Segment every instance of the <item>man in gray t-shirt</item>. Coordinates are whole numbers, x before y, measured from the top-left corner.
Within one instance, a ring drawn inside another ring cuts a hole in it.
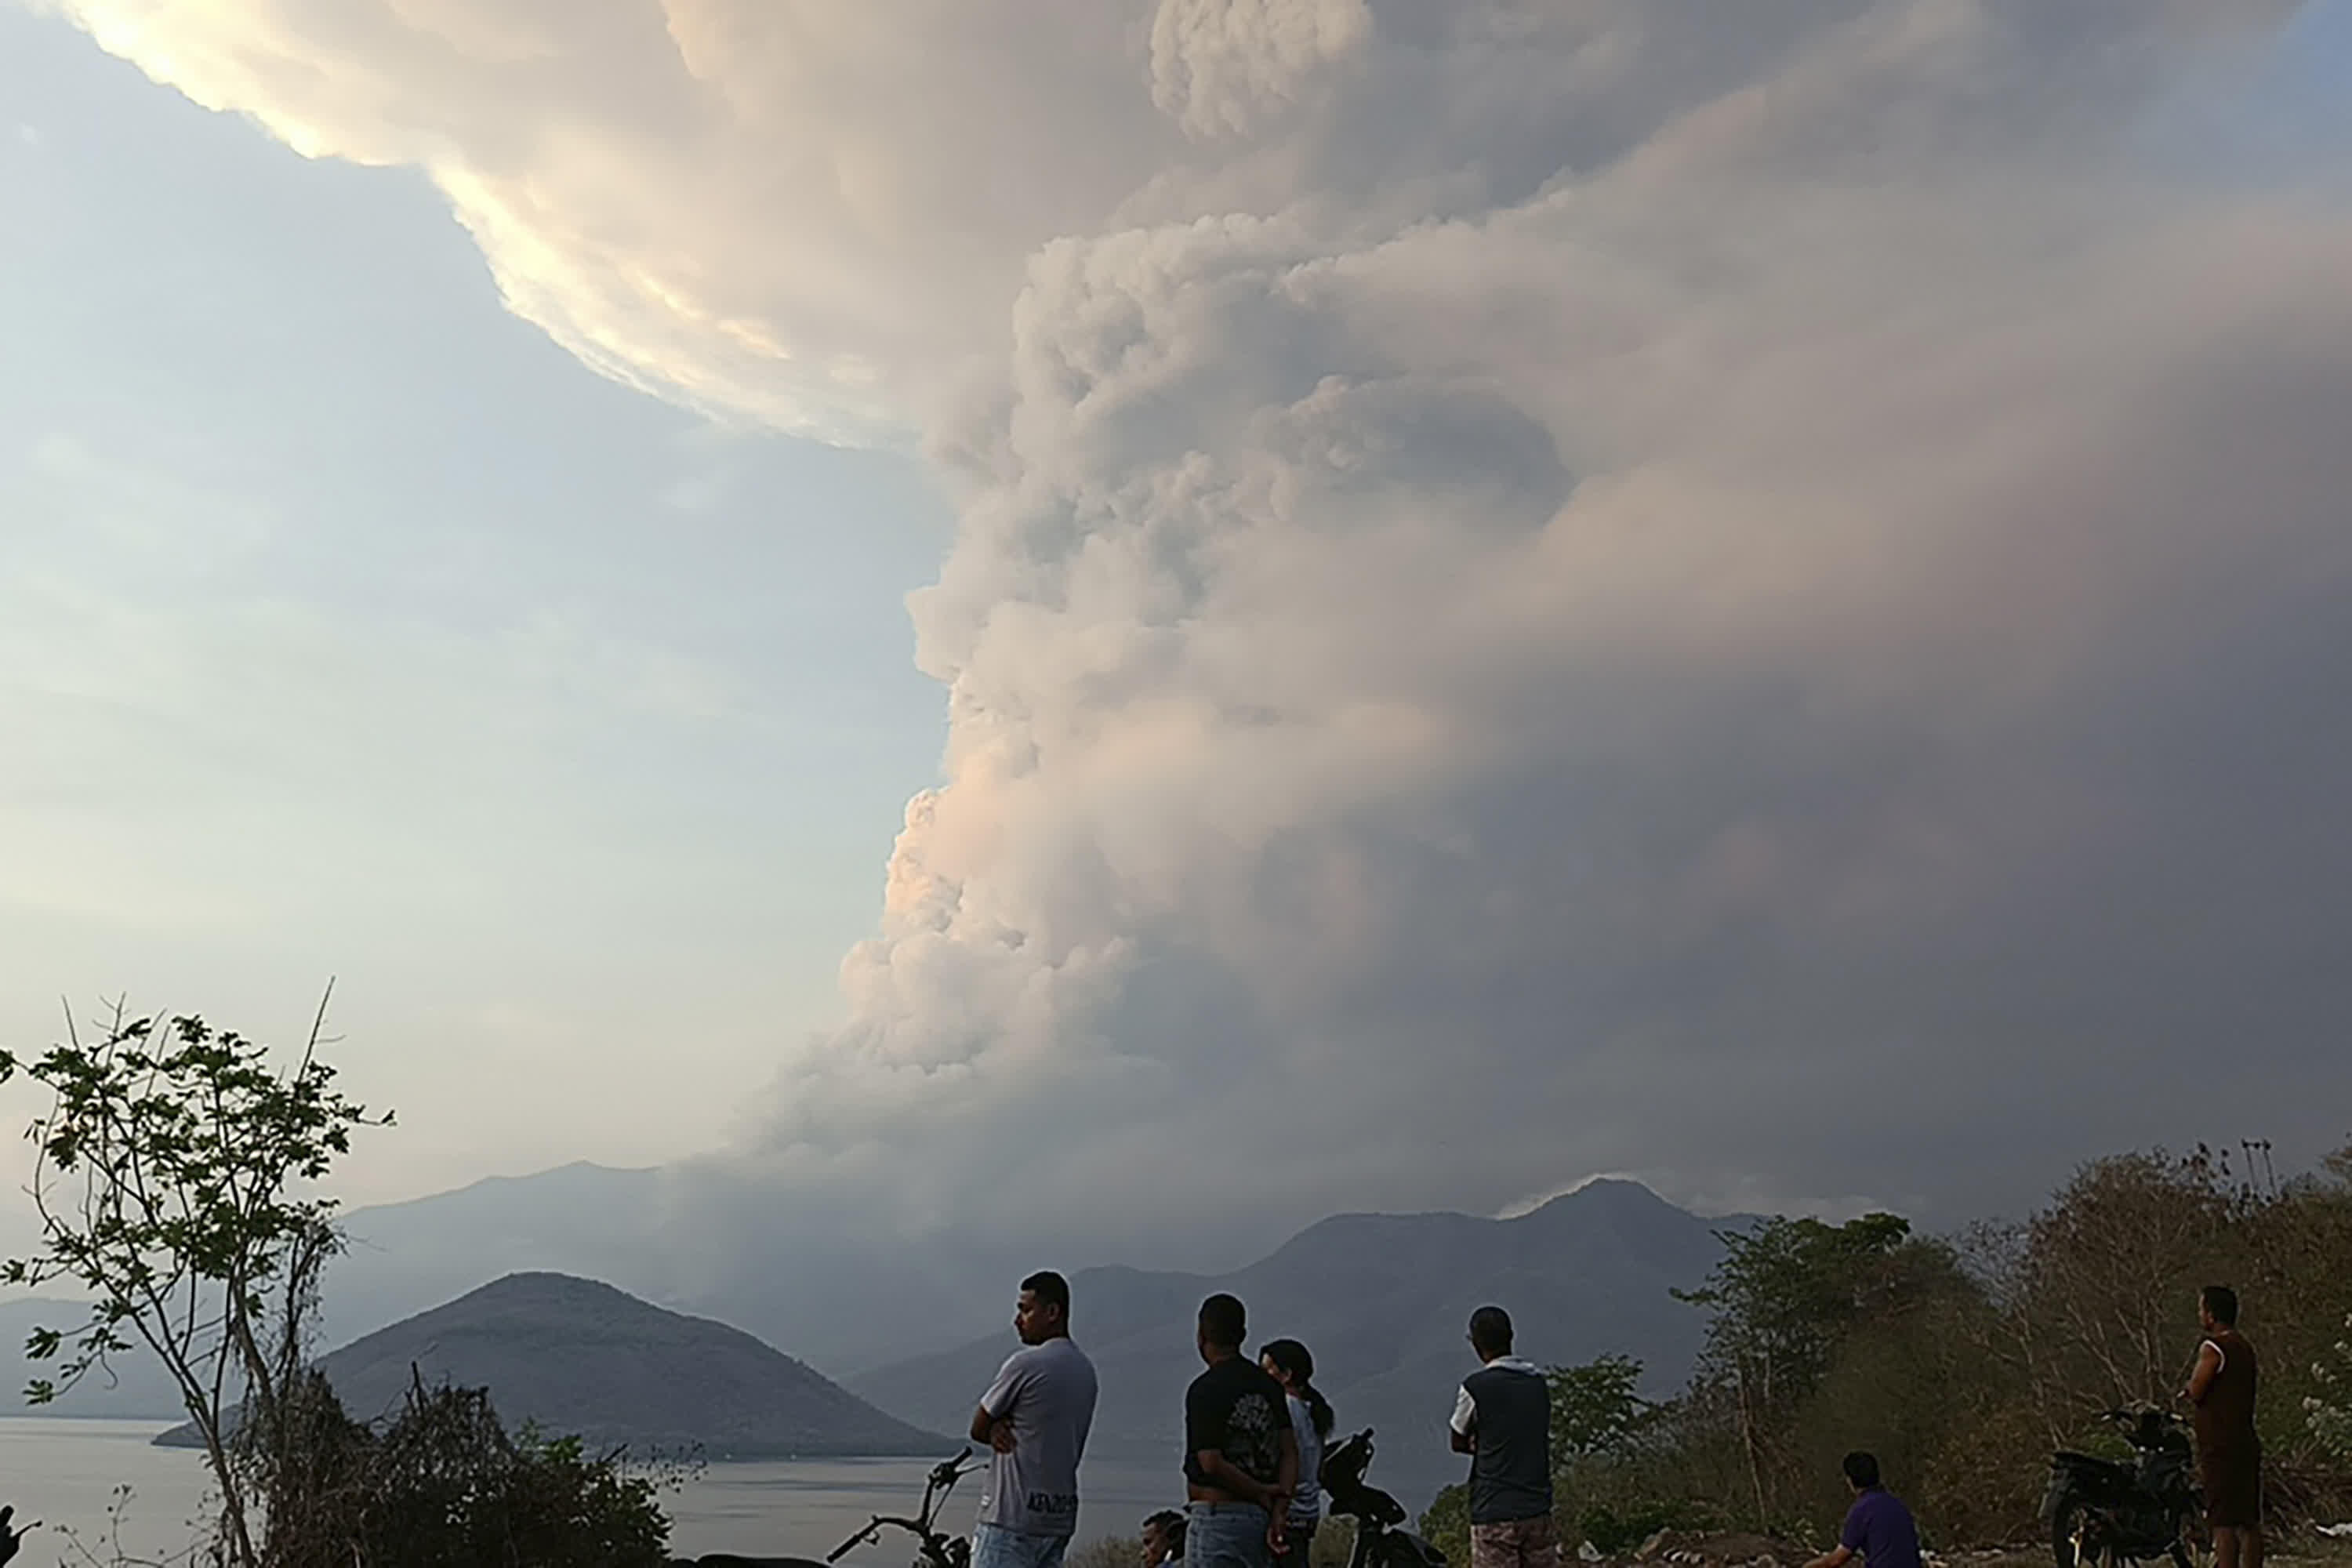
[[[992,1459],[974,1534],[971,1568],[1058,1568],[1076,1525],[1078,1502],[1077,1474],[1096,1404],[1097,1383],[1091,1363],[1068,1337],[1069,1288],[1061,1275],[1048,1271],[1023,1280],[1013,1324],[1024,1346],[1008,1358],[974,1413],[971,1436],[992,1447]]]

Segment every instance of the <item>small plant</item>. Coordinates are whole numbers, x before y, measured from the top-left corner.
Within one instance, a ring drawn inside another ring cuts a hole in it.
[[[2317,1443],[2338,1460],[2352,1462],[2352,1338],[2334,1342],[2328,1354],[2315,1363],[2311,1371],[2319,1391],[2306,1396],[2303,1402],[2307,1427]],[[2347,1318],[2346,1329],[2352,1331],[2352,1318]]]

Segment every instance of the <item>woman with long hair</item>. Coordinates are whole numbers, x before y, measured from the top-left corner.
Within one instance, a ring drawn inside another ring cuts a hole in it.
[[[1314,1362],[1307,1347],[1297,1340],[1281,1339],[1267,1342],[1261,1348],[1261,1367],[1283,1385],[1298,1450],[1298,1489],[1289,1504],[1286,1522],[1288,1546],[1277,1562],[1286,1568],[1303,1568],[1322,1516],[1320,1473],[1325,1444],[1334,1426],[1333,1407],[1313,1384]]]

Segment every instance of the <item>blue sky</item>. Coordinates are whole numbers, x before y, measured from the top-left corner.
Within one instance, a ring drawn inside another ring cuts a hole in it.
[[[914,669],[902,595],[934,573],[948,521],[911,460],[728,431],[597,376],[502,307],[478,248],[421,175],[299,158],[242,118],[203,110],[56,21],[0,9],[0,723],[8,759],[0,771],[0,1036],[21,1048],[55,1032],[58,996],[196,1008],[261,1036],[289,1035],[325,977],[339,971],[347,1070],[362,1089],[408,1113],[396,1156],[354,1167],[362,1194],[575,1157],[646,1161],[705,1145],[786,1038],[835,1019],[839,955],[872,925],[904,800],[936,774],[943,695]],[[514,1096],[573,1071],[602,1086],[518,1127]]]
[[[2310,0],[2276,36],[2231,69],[2217,72],[2178,95],[2168,112],[2158,116],[2158,138],[2175,164],[2200,169],[2221,183],[2319,184],[2345,190],[2347,153],[2352,153],[2352,117],[2344,107],[2352,98],[2352,0]]]

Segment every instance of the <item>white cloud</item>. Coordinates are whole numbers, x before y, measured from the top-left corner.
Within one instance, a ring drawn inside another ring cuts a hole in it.
[[[1297,104],[1302,89],[1318,70],[1339,62],[1368,45],[1372,31],[1370,8],[1361,0],[1166,0],[1152,17],[1151,49],[1154,102],[1196,136],[1246,132],[1269,111]]]
[[[608,0],[581,14],[511,0],[464,8],[70,0],[97,38],[205,101],[251,111],[305,151],[426,167],[482,242],[511,301],[595,364],[692,402],[840,437],[919,426],[962,497],[963,533],[915,613],[922,663],[950,689],[950,783],[909,812],[881,930],[843,965],[852,1025],[792,1056],[761,1156],[799,1183],[843,1183],[914,1226],[1013,1215],[1109,1236],[1234,1223],[1263,1229],[1339,1204],[1504,1204],[1592,1168],[1680,1173],[1689,1190],[2007,1198],[2097,1145],[2268,1115],[2284,1139],[2326,1137],[2326,1117],[2254,1093],[2332,1018],[2318,952],[2347,911],[2326,833],[2352,763],[2298,672],[2343,659],[2347,454],[2327,412],[2352,394],[2352,224],[2322,203],[2172,184],[2135,150],[2141,106],[2291,9],[2256,0],[2046,8],[1958,0],[1482,2]],[[2200,1058],[2221,1037],[2273,1042],[2217,1100]]]

